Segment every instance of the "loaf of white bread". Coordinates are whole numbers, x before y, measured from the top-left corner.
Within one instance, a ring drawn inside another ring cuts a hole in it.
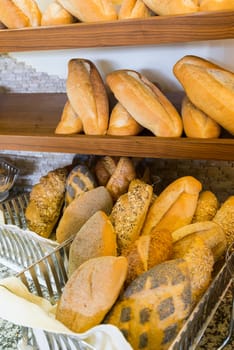
[[[199,109],[217,123],[233,135],[234,135],[234,73],[219,66],[205,59],[196,56],[188,55],[180,59],[173,67],[173,72],[183,87],[190,101]]]
[[[69,24],[77,22],[77,19],[69,12],[59,3],[57,1],[53,1],[48,4],[48,5],[42,14],[41,21],[41,25],[43,26],[60,25]]]
[[[0,0],[0,20],[7,28],[12,29],[16,29],[26,27],[35,27],[40,26],[41,22],[41,12],[39,6],[35,0]]]

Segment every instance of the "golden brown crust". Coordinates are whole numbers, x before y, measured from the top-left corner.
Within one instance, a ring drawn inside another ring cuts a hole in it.
[[[143,75],[135,71],[126,69],[124,70],[117,70],[106,75],[106,79],[107,83],[114,94],[116,98],[137,122],[157,136],[178,137],[182,135],[182,120],[176,109],[161,91]]]
[[[230,10],[234,10],[234,2],[229,0],[200,0],[199,7],[200,11],[215,11]]]
[[[229,245],[233,242],[234,242],[234,195],[232,195],[227,198],[218,210],[216,214],[213,219],[214,222],[220,225],[223,229],[225,233],[227,241],[228,246]]]
[[[69,24],[76,22],[77,20],[73,15],[64,8],[56,1],[52,1],[46,8],[42,14],[41,23],[42,26],[60,25]]]
[[[82,122],[81,120],[72,107],[69,101],[67,101],[64,106],[62,113],[61,118],[55,130],[56,135],[57,134],[71,134],[78,133],[82,132],[83,128]]]
[[[1,0],[0,3],[0,20],[7,28],[12,29],[16,29],[30,26],[30,22],[29,19],[19,7],[11,0]]]
[[[144,0],[145,4],[154,12],[159,15],[169,15],[182,14],[191,13],[199,11],[198,0],[169,0],[165,1],[151,0]]]
[[[119,11],[118,16],[119,19],[132,18],[145,18],[151,16],[151,13],[149,9],[145,4],[143,0],[123,0],[120,7]]]
[[[97,178],[99,185],[104,186],[106,185],[110,178],[114,173],[116,169],[116,166],[118,161],[115,157],[107,156],[103,156],[105,157],[101,157],[97,162],[95,166],[95,174]]]
[[[13,0],[13,1],[18,8],[28,17],[30,26],[35,27],[40,26],[41,22],[41,12],[37,3],[35,0]]]
[[[185,96],[182,102],[181,114],[183,123],[184,131],[187,137],[202,138],[216,138],[220,137],[221,129],[220,125],[199,109],[189,100],[187,96]]]
[[[103,135],[107,132],[109,117],[109,103],[107,93],[102,79],[95,65],[91,61],[84,59],[70,59],[68,66],[68,73],[66,85],[67,91],[67,95],[72,107],[81,120],[83,125],[84,134],[95,135]]]
[[[211,191],[206,190],[208,191],[201,191],[199,195],[197,205],[192,221],[192,223],[196,222],[207,221],[212,220],[220,206],[219,201],[216,195]]]

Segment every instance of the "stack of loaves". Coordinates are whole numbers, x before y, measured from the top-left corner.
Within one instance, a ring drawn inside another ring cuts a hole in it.
[[[234,6],[233,1],[227,0],[184,0],[180,1],[176,0],[161,1],[153,0],[67,0],[51,0],[43,11],[40,10],[40,0],[0,0],[0,21],[5,27],[10,29],[28,27],[45,26],[71,24],[77,22],[83,22],[87,23],[101,21],[110,21],[131,18],[144,18],[157,15],[170,15],[191,13],[201,11],[233,10]]]
[[[96,182],[92,183],[83,168],[72,168],[84,185],[84,191],[69,199],[66,208],[61,211],[55,228],[56,238],[59,244],[71,239],[68,267],[68,280],[56,308],[56,318],[74,332],[83,332],[101,323],[116,325],[134,349],[167,349],[183,324],[211,282],[214,264],[221,259],[230,243],[234,241],[234,197],[230,196],[221,204],[213,192],[202,189],[202,183],[192,176],[179,177],[163,189],[158,195],[154,195],[152,185],[137,177],[133,161],[124,158],[110,159],[105,157],[98,160],[95,166]],[[33,188],[34,195],[30,200],[25,214],[29,224],[36,210],[34,201],[33,213],[30,209],[31,202],[38,196],[36,204],[40,207],[40,200],[44,186]],[[60,169],[55,171],[64,184],[64,198],[67,184]],[[114,179],[120,192],[109,192]],[[120,183],[126,183],[122,193],[119,187]],[[73,171],[69,184],[75,179]],[[123,166],[129,169],[123,175]],[[50,174],[49,181],[56,182]],[[47,189],[44,193],[44,206]]]
[[[144,129],[156,136],[165,137],[180,137],[184,133],[187,137],[206,138],[216,138],[220,136],[222,128],[234,135],[234,92],[233,88],[234,80],[233,73],[205,59],[195,56],[188,55],[179,60],[173,67],[173,72],[185,91],[185,96],[182,102],[181,115],[172,103],[158,87],[143,75],[138,72],[128,69],[116,70],[106,75],[106,82],[115,98],[112,107],[105,84],[96,66],[90,61],[86,59],[70,59],[68,66],[68,75],[66,85],[68,99],[64,107],[61,118],[54,133],[61,134],[83,133],[89,135],[138,135]]]

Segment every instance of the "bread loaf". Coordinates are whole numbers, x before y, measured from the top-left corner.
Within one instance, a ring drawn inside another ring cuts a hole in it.
[[[58,224],[56,231],[56,238],[59,243],[61,243],[77,233],[83,225],[96,211],[100,210],[104,211],[107,215],[111,213],[113,203],[110,195],[107,189],[103,186],[99,186],[89,191],[85,192],[73,200],[64,211],[62,216]]]
[[[57,134],[69,134],[80,133],[83,129],[82,121],[81,120],[72,107],[69,101],[67,101],[64,106],[60,121],[59,122],[55,130],[56,135]]]
[[[145,4],[143,0],[123,0],[120,7],[118,14],[118,18],[120,19],[131,18],[143,18],[151,16],[151,13],[149,9]]]
[[[116,98],[137,122],[157,136],[174,137],[179,137],[182,133],[182,120],[176,109],[160,90],[145,77],[136,71],[125,69],[127,70],[118,70],[107,74],[106,79],[107,83],[114,94]]]
[[[127,269],[127,261],[125,257],[103,256],[96,258],[90,259],[81,265],[71,276],[65,286],[57,307],[56,314],[56,318],[73,331],[78,333],[83,332],[100,323],[117,299],[126,277]]]
[[[27,224],[27,228],[46,238],[50,237],[59,219],[64,202],[65,188],[66,180],[68,173],[68,167],[56,169],[41,177],[39,183],[35,184],[32,188],[30,195],[29,201],[25,211],[25,216]]]
[[[115,304],[103,322],[112,324],[118,327],[132,346],[134,350],[140,350],[144,349],[151,350],[160,349],[167,350],[191,311],[192,304],[191,295],[191,288],[189,272],[187,263],[182,259],[167,261],[155,266],[146,272],[142,274],[131,283],[120,298]]]
[[[110,178],[114,173],[115,172],[118,160],[116,157],[106,156],[102,156],[104,157],[99,158],[95,166],[95,174],[97,178],[98,182],[100,186],[106,186],[107,183]]]
[[[14,4],[28,17],[29,21],[29,26],[35,27],[40,26],[41,22],[41,16],[42,16],[41,12],[37,3],[37,1],[33,0],[13,0]]]
[[[78,19],[83,22],[89,22],[104,21],[104,20],[108,21],[117,19],[117,13],[112,1],[106,0],[57,0],[65,9]]]
[[[137,135],[144,129],[128,112],[118,101],[114,107],[111,112],[109,122],[107,133],[108,135],[112,135],[127,136]]]
[[[192,221],[192,223],[196,222],[207,221],[212,220],[214,217],[216,213],[219,208],[219,201],[216,195],[211,191],[205,190],[207,191],[201,191],[199,195],[197,205]]]
[[[158,231],[154,228],[149,235],[140,236],[132,245],[122,252],[122,255],[126,256],[128,260],[128,271],[126,281],[126,285],[128,285],[141,274],[147,271],[154,266],[168,260],[172,257],[172,251],[173,247],[172,236],[170,232],[165,230]]]
[[[216,213],[216,214],[213,219],[214,222],[220,225],[223,229],[224,230],[227,241],[228,246],[234,242],[234,195],[232,195],[227,198],[221,206]]]
[[[211,250],[202,238],[203,237],[197,236],[189,235],[176,242],[173,246],[173,259],[183,259],[187,262],[191,281],[192,295],[193,304],[197,303],[200,298],[205,291],[208,287],[211,281],[212,274],[214,263],[214,257]]]
[[[182,107],[181,112],[184,130],[187,137],[202,138],[216,138],[220,137],[221,129],[220,125],[199,109],[185,96],[182,102]]]
[[[5,26],[6,27],[10,29],[16,29],[30,26],[30,22],[29,19],[25,13],[15,4],[14,0],[1,0],[0,3],[0,20]]]
[[[142,181],[138,179],[131,180],[129,187],[128,192],[120,196],[117,201],[114,205],[110,215],[110,218],[115,230],[117,237],[117,242],[119,253],[128,248],[135,240],[139,238],[142,227],[151,201],[153,190],[152,186],[147,184]]]
[[[185,56],[174,65],[173,72],[183,87],[188,97],[192,103],[225,129],[234,135],[234,74],[230,71],[224,69],[201,58],[197,57]]]
[[[76,18],[56,1],[52,1],[52,2],[48,4],[48,5],[42,14],[41,23],[42,26],[63,25],[66,24],[70,24],[76,22],[77,20]]]
[[[232,0],[200,0],[199,5],[199,6],[200,11],[215,11],[230,10],[234,10],[234,1]]]
[[[159,230],[168,230],[172,232],[181,227],[191,223],[197,204],[199,194],[202,188],[201,182],[191,176],[185,176],[179,178],[168,185],[159,195],[155,200],[149,209],[145,221],[142,231],[142,234],[150,234],[151,230],[155,228]]]
[[[109,103],[107,93],[102,79],[95,65],[91,61],[84,59],[71,59],[68,64],[68,73],[66,85],[67,95],[72,107],[81,120],[83,125],[84,134],[95,135],[105,135],[107,130],[109,118]]]
[[[172,232],[172,239],[174,243],[190,235],[191,239],[197,236],[201,237],[209,248],[210,248],[213,254],[215,262],[226,252],[227,246],[227,242],[226,238],[225,233],[222,227],[216,223],[212,221],[204,221],[202,222],[198,222],[187,225],[180,228]]]
[[[83,263],[91,258],[95,258],[101,256],[117,256],[117,248],[116,235],[112,223],[104,211],[98,211],[91,216],[81,228],[76,235],[70,247],[69,254],[69,266],[68,268],[69,276]]]
[[[171,15],[182,14],[191,13],[199,11],[198,0],[169,0],[165,1],[151,0],[143,0],[144,2],[155,14],[160,15]]]

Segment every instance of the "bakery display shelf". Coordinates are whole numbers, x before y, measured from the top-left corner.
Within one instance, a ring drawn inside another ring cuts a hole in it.
[[[92,23],[78,23],[61,26],[56,26],[18,29],[4,29],[0,30],[0,52],[51,50],[78,48],[99,47],[149,45],[160,44],[188,42],[209,40],[230,39],[234,39],[234,11],[213,11],[211,12],[202,12],[183,15],[159,16],[154,16],[142,19],[128,19],[106,22],[107,21]]]
[[[41,93],[37,94],[0,94],[0,149],[5,150],[15,150],[45,152],[55,152],[88,154],[122,156],[176,159],[200,159],[223,160],[234,160],[234,139],[231,135],[222,137],[217,139],[198,139],[182,137],[180,138],[165,138],[146,135],[134,136],[90,136],[78,134],[72,135],[56,135],[54,131],[61,117],[62,110],[67,98],[66,94],[60,93]]]

